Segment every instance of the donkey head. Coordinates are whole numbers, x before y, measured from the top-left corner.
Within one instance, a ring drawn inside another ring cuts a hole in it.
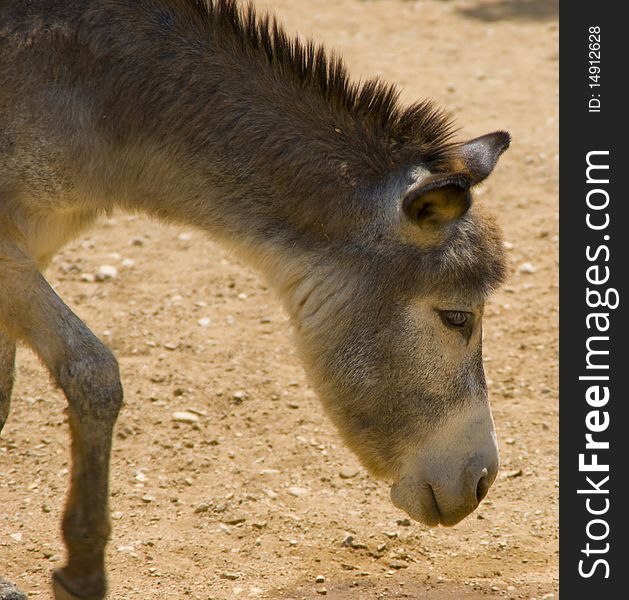
[[[342,436],[371,472],[392,482],[391,495],[393,503],[414,518],[429,525],[454,525],[477,507],[494,480],[498,469],[498,451],[483,369],[481,344],[483,307],[487,294],[501,282],[505,271],[502,240],[491,219],[472,206],[472,187],[486,178],[509,143],[509,135],[498,131],[457,146],[448,171],[432,173],[426,165],[416,165],[370,194],[368,215],[342,239],[330,240],[329,253],[310,260],[308,274],[292,287],[288,304],[297,334],[297,341],[312,382]]]

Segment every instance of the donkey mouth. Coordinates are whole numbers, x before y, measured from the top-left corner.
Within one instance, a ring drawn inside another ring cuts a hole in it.
[[[424,512],[428,511],[432,515],[436,515],[436,521],[435,525],[443,524],[443,519],[435,493],[434,489],[431,484],[426,484],[426,493],[424,497],[425,499]]]
[[[410,477],[406,477],[392,485],[390,494],[392,502],[395,506],[408,514],[412,519],[430,526],[436,526],[443,522],[442,515],[432,486],[428,482],[419,483]]]
[[[391,500],[396,507],[404,511],[415,520],[429,526],[435,526],[440,525],[448,527],[458,523],[477,508],[489,485],[477,491],[475,495],[467,494],[464,498],[456,497],[449,497],[443,490],[437,489],[427,481],[420,482],[411,477],[406,477],[391,486]]]

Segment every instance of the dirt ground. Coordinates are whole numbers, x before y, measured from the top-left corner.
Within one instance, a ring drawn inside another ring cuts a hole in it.
[[[261,278],[198,232],[162,226],[143,218],[115,215],[59,254],[47,274],[57,291],[119,356],[127,398],[116,429],[112,477],[113,534],[108,553],[112,599],[310,599],[322,596],[342,600],[386,598],[468,599],[485,597],[558,598],[558,422],[557,341],[558,41],[557,2],[550,0],[276,0],[256,3],[276,10],[289,30],[312,36],[343,52],[355,76],[381,75],[402,85],[405,100],[433,97],[454,114],[464,137],[504,128],[512,133],[513,145],[476,197],[496,214],[507,236],[512,272],[506,286],[489,302],[484,323],[485,363],[501,450],[501,473],[480,509],[454,528],[430,529],[410,521],[389,502],[388,486],[371,478],[342,444],[306,382],[292,346],[287,317]],[[49,573],[64,559],[58,524],[68,473],[68,437],[63,400],[30,350],[20,348],[12,414],[0,440],[0,572],[35,598],[50,598]],[[102,264],[118,268],[116,279],[93,282],[93,275]],[[196,423],[175,423],[171,415],[176,410],[191,410],[199,417]]]

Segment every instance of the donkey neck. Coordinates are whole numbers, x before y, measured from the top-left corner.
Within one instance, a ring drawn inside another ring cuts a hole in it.
[[[150,17],[121,3],[90,3],[75,35],[65,39],[70,50],[81,54],[66,74],[60,73],[60,104],[68,105],[67,90],[81,80],[90,105],[73,109],[72,114],[87,114],[84,141],[77,158],[96,192],[127,208],[144,211],[166,220],[191,223],[251,254],[264,254],[279,246],[301,254],[326,244],[341,243],[378,219],[373,192],[394,174],[421,162],[437,165],[445,160],[451,128],[448,119],[427,103],[400,108],[395,88],[373,81],[361,85],[350,82],[342,62],[310,44],[290,39],[277,24],[253,13],[241,14],[233,2],[215,0],[207,4],[189,0],[155,0],[155,11]]]
[[[159,26],[112,19],[117,28],[116,36],[103,38],[91,32],[89,38],[96,62],[90,67],[98,72],[108,93],[93,101],[100,135],[112,150],[104,178],[99,174],[99,186],[105,179],[110,197],[127,208],[145,211],[162,219],[195,224],[251,255],[268,253],[270,247],[291,247],[293,252],[307,251],[350,235],[371,217],[369,193],[389,167],[386,130],[374,124],[375,113],[360,116],[348,108],[332,83],[316,82],[312,73],[300,74],[276,57],[273,61],[264,51],[246,44],[236,32],[210,24],[179,24],[175,13],[167,36]],[[122,57],[124,66],[116,66]]]

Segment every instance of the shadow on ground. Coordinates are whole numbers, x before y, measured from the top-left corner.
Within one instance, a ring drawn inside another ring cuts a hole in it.
[[[478,0],[466,7],[457,7],[456,11],[465,16],[487,22],[492,22],[509,20],[514,21],[541,21],[557,19],[559,14],[559,0],[507,0],[489,1]],[[422,0],[401,0],[405,2],[417,2]],[[439,0],[443,2],[452,2],[452,0]],[[375,0],[362,0],[368,2]]]
[[[273,592],[273,598],[285,600],[316,600],[323,595],[330,600],[382,600],[386,599],[409,600],[479,600],[485,597],[482,591],[446,582],[431,581],[429,576],[421,582],[398,575],[387,582],[382,581],[372,582],[366,581],[358,575],[353,578],[354,580],[327,582],[316,585],[312,583],[306,583],[299,585],[292,589],[278,589]]]
[[[501,0],[496,2],[480,2],[473,6],[458,9],[458,11],[465,16],[488,22],[492,22],[505,20],[520,21],[537,21],[552,20],[558,18],[559,10],[559,0]]]

